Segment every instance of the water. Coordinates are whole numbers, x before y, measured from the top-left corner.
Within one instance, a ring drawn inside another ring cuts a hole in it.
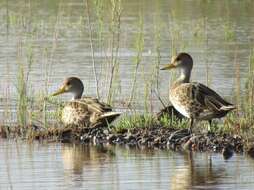
[[[0,140],[0,189],[7,189],[90,189],[180,189],[254,189],[254,160],[245,156],[237,154],[226,162],[220,154],[198,153],[178,153],[169,151],[151,150],[140,150],[117,147],[96,147],[77,145],[49,143],[51,144],[30,143],[31,144],[20,141],[6,140]]]

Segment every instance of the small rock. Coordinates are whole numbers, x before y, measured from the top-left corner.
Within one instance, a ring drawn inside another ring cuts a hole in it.
[[[93,144],[95,145],[99,145],[103,144],[103,139],[99,137],[94,136],[93,139]]]
[[[143,136],[140,140],[139,138],[139,142],[138,140],[139,144],[144,145],[146,145],[148,141],[148,138],[144,137]]]
[[[137,143],[136,139],[131,139],[127,144],[128,146],[133,147],[137,145]]]
[[[116,140],[117,137],[115,136],[117,135],[111,134],[105,138],[111,143]]]
[[[116,142],[118,144],[124,144],[124,139],[122,135],[118,135],[120,136],[117,136],[114,142]]]
[[[254,145],[252,145],[252,146],[248,148],[247,153],[248,155],[254,159]]]
[[[172,133],[170,136],[168,140],[170,141],[174,141],[174,142],[178,140],[183,138],[184,137],[191,135],[190,134],[188,129],[180,129],[182,130],[178,130]]]
[[[158,137],[154,139],[154,143],[160,143],[161,141],[161,137]]]
[[[66,143],[70,143],[72,138],[72,130],[70,129],[68,129],[64,131],[61,133],[61,142]]]
[[[135,138],[132,134],[128,133],[124,138],[127,142],[131,141],[132,139],[136,139]]]
[[[90,141],[90,136],[87,134],[85,134],[81,136],[80,139],[81,141],[85,143],[89,143]]]
[[[222,154],[224,159],[227,160],[232,157],[234,153],[233,146],[230,144],[226,145],[222,150]]]
[[[103,132],[106,136],[107,135],[109,134],[109,130],[108,129],[104,129]]]
[[[7,135],[9,132],[9,127],[1,126],[0,129],[0,136],[3,138],[7,138],[8,135]]]

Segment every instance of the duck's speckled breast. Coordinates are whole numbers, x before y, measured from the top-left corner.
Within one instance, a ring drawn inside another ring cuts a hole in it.
[[[200,103],[196,101],[194,95],[193,97],[191,85],[190,83],[185,83],[175,86],[171,87],[170,90],[169,97],[171,102],[177,111],[178,111],[183,115],[188,118],[192,117],[196,117],[202,112],[204,108],[203,107]]]
[[[62,113],[62,122],[66,125],[83,125],[88,126],[90,123],[90,114],[85,110],[83,106],[82,106],[76,102],[70,102],[63,108]]]

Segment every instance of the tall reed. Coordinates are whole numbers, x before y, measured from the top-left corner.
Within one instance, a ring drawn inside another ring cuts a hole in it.
[[[140,12],[139,15],[139,20],[138,27],[139,29],[136,37],[134,46],[135,46],[136,55],[134,59],[134,66],[133,79],[132,83],[129,97],[128,101],[128,105],[130,105],[133,100],[135,96],[136,89],[137,77],[139,67],[141,63],[142,58],[142,54],[144,47],[144,31],[143,26],[144,24],[142,12]]]
[[[93,38],[93,31],[90,19],[90,9],[89,0],[85,0],[86,10],[89,29],[89,37],[90,47],[92,55],[92,59],[93,71],[96,87],[96,92],[97,98],[100,98],[99,89],[99,83],[96,70],[95,61],[94,51]]]
[[[33,51],[31,47],[31,45],[27,50],[27,68],[24,67],[26,66],[22,59],[23,49],[23,44],[21,40],[21,39],[19,40],[17,48],[18,48],[17,53],[18,51],[17,60],[18,71],[17,78],[17,82],[16,87],[18,95],[17,110],[18,122],[21,127],[24,128],[27,126],[28,122],[28,111],[29,113],[28,106],[28,92],[29,76],[33,62]]]
[[[109,65],[110,71],[109,75],[109,79],[108,83],[109,83],[107,95],[107,101],[108,103],[112,103],[114,94],[115,92],[113,87],[114,77],[115,79],[117,73],[116,72],[119,67],[118,53],[119,53],[121,28],[121,21],[122,5],[121,0],[112,0],[110,1],[111,11],[110,31],[111,35],[110,42],[110,51],[111,53]]]

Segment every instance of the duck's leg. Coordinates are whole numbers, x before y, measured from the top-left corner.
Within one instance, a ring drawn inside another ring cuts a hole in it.
[[[208,128],[208,132],[212,131],[211,130],[212,124],[212,120],[208,120],[209,124]]]
[[[190,124],[189,129],[189,133],[192,134],[192,129],[194,121],[194,119],[192,118],[190,118]]]

